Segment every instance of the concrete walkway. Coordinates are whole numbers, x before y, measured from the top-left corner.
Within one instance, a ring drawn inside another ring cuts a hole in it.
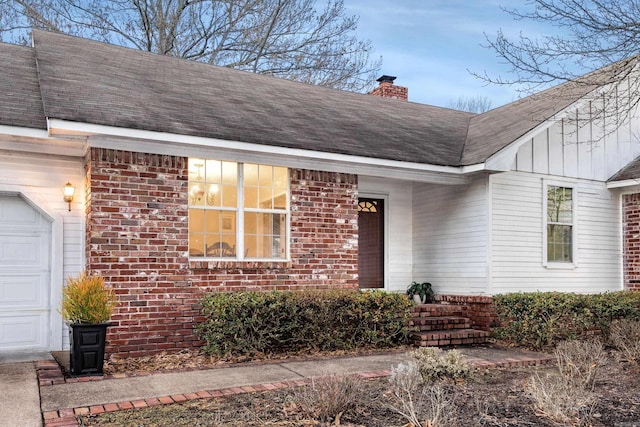
[[[33,362],[16,362],[14,363],[0,364],[0,384],[2,396],[0,400],[0,426],[41,427],[42,423],[38,385],[35,368]]]
[[[88,377],[65,381],[55,363],[49,362],[39,362],[40,385],[38,394],[38,380],[36,376],[36,364],[29,362],[0,364],[0,376],[3,389],[6,383],[13,393],[5,393],[0,405],[0,426],[42,426],[43,418],[45,427],[58,427],[77,426],[76,416],[81,415],[166,404],[194,399],[283,388],[307,383],[310,378],[332,374],[358,374],[366,378],[389,375],[391,368],[410,358],[409,354],[396,352],[352,357],[323,358],[298,361],[247,364],[199,370],[193,370],[111,379]],[[537,365],[549,362],[552,358],[548,355],[510,349],[494,348],[490,347],[460,348],[469,361],[479,367],[508,367]],[[56,380],[50,381],[51,374],[59,375]]]

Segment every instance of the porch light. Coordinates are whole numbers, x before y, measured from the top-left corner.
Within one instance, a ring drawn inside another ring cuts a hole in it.
[[[75,188],[71,183],[67,182],[64,186],[62,192],[63,190],[63,197],[65,202],[68,203],[68,210],[71,211],[71,202],[73,201],[75,190]]]

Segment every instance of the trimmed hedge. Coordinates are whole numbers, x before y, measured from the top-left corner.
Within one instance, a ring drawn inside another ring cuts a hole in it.
[[[640,292],[621,291],[596,294],[583,294],[552,292],[513,293],[493,296],[493,300],[501,327],[494,329],[494,336],[513,342],[518,345],[539,348],[553,346],[560,341],[569,339],[584,338],[588,336],[600,335],[607,337],[612,320],[622,318],[640,320]]]
[[[297,291],[210,293],[201,300],[202,313],[207,319],[196,327],[196,334],[205,341],[204,352],[220,356],[237,355],[252,356],[266,354],[320,350],[347,350],[365,347],[382,348],[395,346],[406,343],[408,334],[408,322],[411,304],[406,295],[386,293],[381,291],[362,292],[350,290],[332,290],[316,291]]]

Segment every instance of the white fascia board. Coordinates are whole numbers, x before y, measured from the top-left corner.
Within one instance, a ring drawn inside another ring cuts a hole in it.
[[[26,152],[77,157],[83,157],[86,151],[86,140],[53,138],[48,135],[47,131],[35,129],[4,126],[0,126],[0,149],[8,151]]]
[[[551,127],[558,119],[549,119],[534,128],[487,159],[485,165],[487,170],[498,171],[510,171],[514,160],[520,147],[533,138],[533,137]]]
[[[129,129],[59,120],[49,120],[49,125],[54,135],[88,135],[88,146],[168,155],[213,157],[228,160],[276,164],[283,166],[367,175],[426,182],[449,184],[463,184],[467,182],[467,174],[484,170],[484,164],[461,167],[443,166],[348,155],[249,143],[152,131]]]
[[[624,188],[636,186],[640,185],[640,179],[629,179],[631,180],[626,180],[609,182],[608,181],[606,185],[608,189]]]
[[[570,112],[579,109],[592,99],[591,95],[594,93],[597,95],[601,93],[605,90],[601,88],[593,91],[587,94],[578,100],[570,104],[523,135],[487,159],[485,165],[487,170],[496,171],[510,171],[516,155],[520,147],[537,135],[551,127],[565,118]]]
[[[40,138],[45,139],[49,137],[48,130],[30,128],[11,126],[4,125],[0,125],[0,135],[4,135],[20,137],[36,138]]]

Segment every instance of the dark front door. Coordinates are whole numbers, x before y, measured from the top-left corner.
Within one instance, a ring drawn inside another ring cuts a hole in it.
[[[360,198],[358,206],[359,241],[358,245],[359,253],[358,259],[359,277],[359,284],[360,288],[384,288],[384,199]]]

